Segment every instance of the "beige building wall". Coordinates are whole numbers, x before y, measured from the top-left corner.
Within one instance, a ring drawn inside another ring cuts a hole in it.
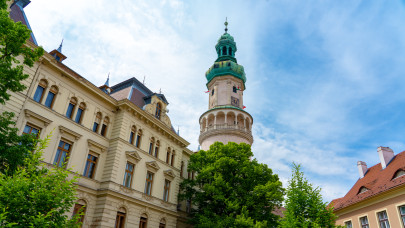
[[[50,54],[46,53],[41,60],[35,63],[33,67],[24,69],[25,73],[29,74],[29,78],[23,82],[27,87],[23,92],[11,93],[11,98],[6,105],[0,107],[0,111],[11,111],[16,113],[16,125],[22,134],[26,125],[39,129],[41,138],[49,136],[49,144],[43,154],[43,160],[50,168],[54,168],[54,162],[57,155],[58,146],[61,140],[71,145],[67,167],[72,170],[72,175],[79,175],[77,195],[79,199],[77,204],[86,205],[86,210],[83,227],[114,227],[116,220],[117,212],[125,213],[125,227],[138,227],[142,216],[147,218],[147,227],[159,227],[161,222],[166,227],[186,227],[185,220],[187,206],[185,202],[178,202],[179,185],[183,178],[188,178],[187,167],[189,157],[193,152],[186,148],[190,144],[171,129],[171,121],[164,111],[160,120],[154,117],[155,106],[149,104],[144,111],[126,99],[117,101],[85,79],[54,59]],[[89,154],[98,157],[94,176],[90,178],[83,176]],[[132,180],[129,187],[124,186],[124,179],[127,162],[134,165]],[[37,103],[33,98],[39,84],[46,82],[43,99]],[[142,133],[139,147],[130,142],[130,135],[133,128]],[[151,194],[145,194],[145,188],[147,172],[153,173],[153,177]],[[44,105],[49,91],[54,91],[56,87],[57,91],[52,107],[48,108]],[[78,100],[71,119],[66,116],[66,112],[72,98]],[[168,199],[164,201],[164,192],[165,180],[170,181],[170,187]],[[93,128],[97,113],[101,114],[100,126],[94,133]],[[80,124],[74,121],[77,115],[79,106],[84,107]],[[105,135],[101,134],[103,124],[107,125]],[[149,153],[150,142],[153,142],[153,152]],[[159,98],[156,96],[151,98],[154,105]],[[155,154],[155,148],[159,142],[157,158]],[[32,43],[27,44],[34,47]]]
[[[401,219],[401,215],[399,209],[400,206],[405,206],[405,186],[386,192],[378,196],[365,200],[353,205],[346,207],[341,210],[335,212],[338,218],[335,225],[340,225],[344,226],[346,222],[351,221],[353,228],[361,228],[360,219],[362,217],[367,216],[369,224],[369,227],[374,228],[381,227],[379,223],[378,214],[379,212],[386,211],[390,227],[395,228],[403,227],[405,226]]]

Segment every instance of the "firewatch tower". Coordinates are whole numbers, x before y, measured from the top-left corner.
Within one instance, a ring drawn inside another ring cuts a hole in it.
[[[208,110],[201,115],[199,120],[200,128],[199,144],[201,145],[201,149],[208,150],[210,145],[217,141],[224,143],[233,142],[239,143],[243,142],[251,145],[253,142],[252,130],[253,119],[251,115],[244,110],[243,99],[243,93],[245,90],[246,77],[243,66],[238,64],[235,55],[237,48],[233,37],[228,33],[227,22],[225,22],[225,33],[219,39],[215,47],[218,57],[214,63],[205,74],[207,81],[206,85],[209,93],[209,97]]]

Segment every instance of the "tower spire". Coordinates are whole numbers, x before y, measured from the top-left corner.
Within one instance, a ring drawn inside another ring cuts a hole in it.
[[[58,49],[56,50],[59,51],[61,53],[62,53],[62,49],[63,41],[65,39],[62,39],[61,43]]]
[[[226,34],[228,30],[227,26],[228,26],[227,18],[226,16],[226,20],[224,24],[225,26],[225,32]]]
[[[107,79],[104,85],[108,86],[109,88],[109,77],[110,73],[109,71]]]

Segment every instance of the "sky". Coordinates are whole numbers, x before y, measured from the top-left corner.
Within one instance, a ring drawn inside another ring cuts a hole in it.
[[[228,18],[228,31],[235,39],[238,48],[236,55],[239,64],[244,66],[247,78],[244,100],[245,110],[253,116],[254,156],[259,162],[267,164],[280,178],[286,188],[291,174],[291,163],[299,163],[310,183],[321,187],[325,202],[344,196],[358,179],[357,161],[365,161],[370,167],[380,162],[377,153],[377,146],[388,146],[398,153],[405,150],[405,2],[396,0],[388,1],[365,1],[357,0],[323,1],[277,0],[257,1],[227,0],[221,1],[206,0],[194,1],[166,0],[125,0],[109,1],[103,0],[71,1],[53,0],[34,0],[26,7],[25,11],[37,41],[48,52],[57,48],[64,38],[62,53],[68,57],[64,63],[97,86],[103,85],[110,72],[110,86],[135,76],[154,92],[162,91],[169,102],[169,115],[174,126],[190,144],[189,148],[195,151],[198,147],[199,126],[198,119],[208,108],[205,73],[216,59],[215,44],[224,31],[224,20]]]

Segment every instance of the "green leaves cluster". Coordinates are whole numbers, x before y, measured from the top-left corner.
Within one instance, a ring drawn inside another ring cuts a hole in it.
[[[18,227],[80,227],[80,223],[77,223],[79,214],[70,220],[65,213],[69,211],[76,199],[75,195],[76,187],[73,183],[78,179],[76,177],[68,178],[70,172],[68,170],[61,168],[48,169],[41,160],[42,152],[47,143],[48,139],[45,140],[35,140],[34,144],[36,145],[35,152],[26,158],[23,167],[18,167],[16,171],[10,176],[0,172],[0,206],[4,211],[0,215],[0,225],[1,227],[13,224]]]
[[[300,165],[293,164],[293,171],[291,180],[289,181],[289,185],[286,192],[286,196],[284,217],[281,222],[281,227],[286,228],[294,227],[299,228],[303,228],[312,227],[316,228],[321,227],[325,228],[330,227],[335,227],[335,223],[336,217],[333,212],[333,208],[328,206],[322,199],[321,190],[319,187],[315,188],[308,181],[304,176],[304,173],[300,171]]]
[[[258,163],[256,159],[251,160],[253,154],[249,145],[243,143],[239,144],[233,143],[224,144],[217,142],[212,145],[208,151],[201,151],[191,156],[188,171],[197,173],[195,180],[187,179],[182,182],[181,187],[180,199],[190,199],[194,207],[191,213],[191,218],[190,222],[197,227],[275,227],[279,218],[271,212],[280,207],[283,199],[284,190],[280,181],[277,175],[272,173],[272,170],[267,165]]]
[[[32,68],[34,62],[40,58],[43,54],[44,50],[40,47],[32,49],[24,44],[30,38],[30,30],[20,22],[16,23],[10,18],[7,9],[7,0],[0,0],[0,105],[5,105],[5,103],[10,97],[9,91],[15,92],[22,91],[26,88],[21,82],[29,76],[23,72],[24,65]],[[8,112],[3,112],[0,116],[0,172],[4,172],[13,173],[19,165],[23,165],[24,158],[29,155],[29,151],[33,151],[33,146],[32,142],[35,137],[29,135],[21,136],[17,134],[18,130],[15,126],[14,117],[14,113]]]

